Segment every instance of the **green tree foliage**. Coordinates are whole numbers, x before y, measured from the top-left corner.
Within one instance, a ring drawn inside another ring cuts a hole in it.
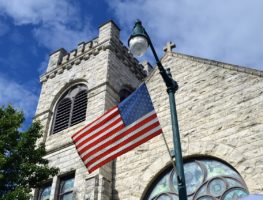
[[[48,167],[48,161],[42,157],[46,154],[44,143],[37,144],[37,140],[41,137],[41,126],[39,122],[33,122],[31,126],[25,131],[20,131],[20,127],[24,121],[24,114],[15,110],[11,105],[7,107],[0,107],[0,200],[29,200],[31,188],[36,188],[42,183],[50,177],[55,175],[59,172],[57,168]]]

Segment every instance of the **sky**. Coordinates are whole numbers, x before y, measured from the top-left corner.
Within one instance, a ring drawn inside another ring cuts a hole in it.
[[[69,51],[76,48],[80,42],[87,41],[97,37],[99,26],[111,19],[121,28],[121,39],[125,45],[136,19],[140,19],[149,34],[160,57],[164,54],[162,50],[168,41],[174,42],[177,46],[174,51],[186,54],[257,69],[263,71],[263,0],[257,0],[4,0],[0,0],[0,106],[11,104],[18,110],[23,110],[26,118],[24,126],[28,126],[31,122],[35,112],[41,88],[39,78],[46,70],[49,54],[62,47]],[[149,52],[145,58],[151,60]]]

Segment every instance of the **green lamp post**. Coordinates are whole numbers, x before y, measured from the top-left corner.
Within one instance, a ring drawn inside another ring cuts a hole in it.
[[[177,82],[173,79],[169,69],[165,69],[160,61],[154,48],[150,38],[146,31],[142,25],[141,21],[137,20],[134,26],[133,31],[128,41],[128,43],[131,53],[135,56],[142,56],[146,51],[149,45],[151,49],[154,56],[160,73],[165,83],[167,88],[167,92],[169,96],[170,108],[172,126],[173,136],[173,142],[174,146],[176,163],[175,162],[176,167],[177,181],[178,185],[179,199],[182,200],[187,200],[187,196],[185,180],[183,164],[181,145],[180,138],[176,107],[175,98],[175,93],[178,88]]]

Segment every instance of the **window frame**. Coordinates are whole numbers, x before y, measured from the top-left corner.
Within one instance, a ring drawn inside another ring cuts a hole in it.
[[[75,178],[75,172],[73,173],[69,173],[71,174],[64,175],[60,177],[59,176],[58,185],[58,191],[56,197],[56,199],[61,200],[62,200],[62,199],[64,195],[72,193],[74,195]],[[74,182],[73,183],[73,188],[72,186],[71,190],[67,191],[62,193],[61,191],[63,187],[66,182],[66,181],[71,180],[72,178]]]
[[[52,185],[52,181],[52,180],[45,183],[42,185],[40,186],[42,187],[37,188],[37,190],[36,195],[34,199],[39,200],[41,200],[41,196],[45,188],[50,187],[50,192],[49,199],[51,199]]]
[[[86,120],[86,116],[88,100],[88,89],[86,84],[82,83],[78,83],[78,84],[73,85],[65,90],[63,94],[61,95],[57,101],[53,114],[53,117],[50,132],[51,135],[56,134],[70,127],[82,122]],[[55,133],[56,124],[57,120],[58,110],[60,103],[66,99],[68,99],[71,101],[70,106],[69,117],[67,125],[65,127],[59,128]],[[72,120],[75,102],[75,97],[77,97],[82,91],[85,91],[86,96],[85,101],[85,106],[84,119],[83,119],[72,124]],[[75,95],[71,94],[74,93],[74,90],[79,90]]]

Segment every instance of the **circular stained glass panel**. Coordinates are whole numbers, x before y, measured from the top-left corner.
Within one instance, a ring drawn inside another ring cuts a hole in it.
[[[242,188],[233,188],[233,189],[226,191],[222,198],[222,200],[237,200],[248,195],[248,192]]]
[[[240,197],[248,195],[247,188],[241,176],[231,167],[226,164],[214,159],[203,159],[189,160],[184,164],[184,168],[188,200],[217,200],[215,199],[230,200],[232,198]],[[178,197],[177,180],[177,176],[174,170],[171,167],[168,171],[168,168],[157,180],[150,188],[151,188],[143,199],[151,200],[164,199],[164,200],[169,199],[175,200],[179,199]]]
[[[185,179],[187,191],[187,194],[190,195],[194,193],[199,186],[200,188],[200,186],[205,178],[205,175],[199,163],[197,162],[189,162],[191,163],[186,163],[184,166]],[[170,184],[175,192],[178,193],[177,185],[177,181],[176,172],[175,174],[173,170],[172,175],[173,178],[172,183],[174,184]]]
[[[217,178],[213,179],[210,183],[209,181],[208,188],[209,192],[214,196],[216,196],[214,197],[220,196],[222,195],[225,190],[226,192],[227,187],[226,183],[223,179],[219,178]]]

